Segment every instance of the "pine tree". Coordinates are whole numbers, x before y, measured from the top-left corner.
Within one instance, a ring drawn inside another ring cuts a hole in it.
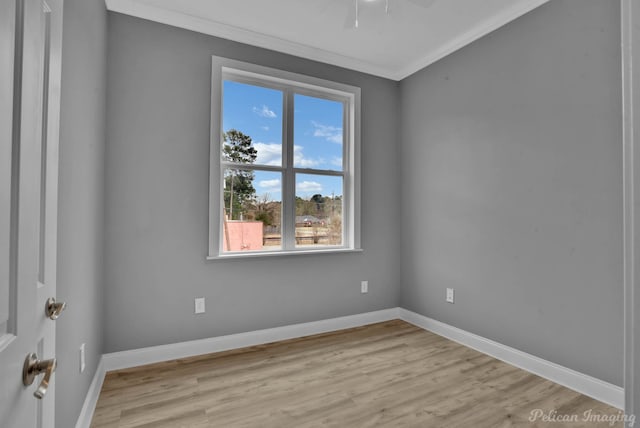
[[[255,197],[256,191],[252,184],[255,177],[253,170],[234,169],[225,170],[224,178],[225,182],[224,203],[230,220],[235,220],[241,218],[241,214],[245,211],[247,203],[251,202]],[[253,147],[251,137],[235,129],[232,129],[224,133],[224,141],[222,153],[223,160],[241,164],[250,164],[256,161],[257,155],[257,150]]]

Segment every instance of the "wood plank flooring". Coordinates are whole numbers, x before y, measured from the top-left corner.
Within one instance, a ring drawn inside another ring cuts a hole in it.
[[[106,376],[93,419],[92,428],[237,427],[354,427],[471,427],[623,427],[622,422],[610,422],[622,414],[619,410],[439,336],[399,320],[258,346],[110,372]],[[537,408],[548,420],[529,420]]]

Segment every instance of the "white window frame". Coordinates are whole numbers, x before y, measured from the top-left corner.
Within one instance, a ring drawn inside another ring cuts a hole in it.
[[[254,257],[362,251],[360,240],[360,196],[361,188],[360,173],[361,141],[360,120],[361,89],[357,87],[304,75],[220,57],[212,56],[211,118],[209,209],[209,242],[207,259],[211,260],[241,257]],[[222,187],[224,167],[232,166],[221,157],[223,140],[222,117],[223,83],[226,79],[283,91],[283,140],[282,167],[274,167],[259,165],[234,165],[241,169],[282,172],[282,229],[281,250],[223,251],[223,221],[221,208],[224,203]],[[344,102],[343,137],[343,172],[310,168],[298,168],[293,166],[293,94],[313,96]],[[342,246],[295,247],[295,174],[320,174],[343,177],[343,233]]]

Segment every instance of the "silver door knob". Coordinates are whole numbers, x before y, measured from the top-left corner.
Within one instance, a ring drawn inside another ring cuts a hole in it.
[[[36,377],[40,374],[44,373],[43,379],[34,394],[35,398],[42,399],[46,393],[50,382],[51,377],[57,366],[56,358],[54,358],[47,360],[39,360],[36,353],[29,353],[25,359],[23,367],[23,384],[27,386],[31,385]]]
[[[52,320],[56,320],[64,310],[66,307],[66,302],[56,302],[55,298],[51,297],[46,301],[45,310],[45,315]]]

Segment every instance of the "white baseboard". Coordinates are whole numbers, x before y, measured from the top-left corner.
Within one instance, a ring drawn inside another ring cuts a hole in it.
[[[104,365],[104,360],[102,356],[97,367],[91,384],[88,391],[80,414],[76,424],[76,428],[90,428],[91,423],[96,406],[104,380],[106,372]]]
[[[317,334],[356,327],[399,318],[399,308],[392,308],[383,310],[341,317],[248,332],[172,344],[104,354],[103,359],[106,372],[110,371],[192,356],[241,348]]]
[[[311,322],[204,339],[105,354],[100,361],[75,428],[89,428],[106,372],[192,356],[229,350],[362,326],[369,324],[396,319],[400,319],[496,358],[517,367],[545,378],[620,409],[624,408],[624,388],[611,384],[471,333],[402,308],[397,307],[383,310]]]
[[[507,346],[413,312],[402,308],[397,308],[401,319],[429,331],[474,349],[517,367],[542,377],[620,409],[624,409],[624,389],[620,387],[556,364]]]

